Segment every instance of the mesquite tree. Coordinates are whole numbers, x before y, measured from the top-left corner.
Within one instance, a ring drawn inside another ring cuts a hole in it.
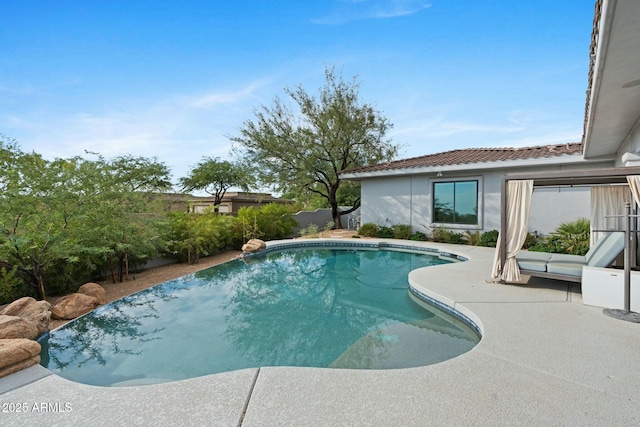
[[[341,74],[336,72],[334,68],[326,68],[325,73],[326,82],[316,98],[300,86],[293,89],[286,88],[285,92],[298,108],[295,112],[277,97],[271,106],[261,106],[254,111],[255,119],[243,122],[238,135],[229,138],[240,145],[236,148],[246,164],[255,165],[255,171],[261,182],[287,194],[313,193],[323,197],[331,208],[335,228],[341,228],[340,216],[353,211],[360,206],[360,197],[356,198],[352,208],[346,211],[339,211],[337,194],[343,183],[339,174],[346,170],[390,160],[396,156],[399,147],[392,144],[385,134],[393,125],[371,105],[363,102],[359,96],[359,84],[356,78],[349,82],[344,81]]]

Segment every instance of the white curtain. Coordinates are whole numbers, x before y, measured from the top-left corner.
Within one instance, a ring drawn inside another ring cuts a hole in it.
[[[632,175],[634,176],[627,176],[627,180],[634,200],[635,200],[636,204],[640,206],[640,176],[636,175]]]
[[[533,187],[533,180],[514,180],[507,183],[506,192],[506,230],[501,230],[500,233],[505,233],[506,237],[506,248],[501,247],[501,235],[498,236],[498,243],[496,248],[492,276],[495,280],[499,278],[507,282],[514,282],[520,280],[520,272],[515,257],[524,244],[528,231],[529,214]],[[506,259],[504,267],[501,264],[501,254],[506,249]]]
[[[605,234],[601,232],[595,232],[592,230],[624,230],[624,218],[621,216],[625,214],[625,202],[631,202],[631,193],[628,186],[608,186],[591,187],[591,206],[590,225],[591,229],[590,240],[591,247]],[[615,218],[605,218],[605,216],[615,216],[620,215],[620,217]],[[628,179],[634,177],[626,177]]]

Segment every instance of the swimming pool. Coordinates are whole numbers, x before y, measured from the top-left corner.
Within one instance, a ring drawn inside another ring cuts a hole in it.
[[[433,255],[392,250],[374,250],[343,245],[338,247],[315,247],[275,250],[237,260],[165,283],[104,306],[54,331],[44,340],[41,364],[60,376],[82,383],[107,386],[164,382],[246,368],[266,366],[303,366],[362,369],[386,369],[422,366],[456,357],[474,347],[480,339],[473,329],[434,307],[419,305],[409,297],[407,278],[409,271],[417,268],[452,262]]]

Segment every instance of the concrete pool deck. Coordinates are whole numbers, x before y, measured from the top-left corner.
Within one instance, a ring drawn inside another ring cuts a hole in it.
[[[0,380],[0,425],[147,425],[158,424],[242,426],[307,425],[409,425],[640,425],[640,325],[613,319],[602,314],[602,309],[583,305],[578,285],[548,280],[532,280],[526,285],[487,284],[495,250],[487,248],[427,243],[431,246],[467,257],[467,262],[430,267],[412,272],[409,279],[418,290],[452,306],[478,322],[484,337],[473,350],[449,361],[425,367],[382,371],[273,367],[250,369],[155,385],[115,388],[94,387],[70,382],[37,365]],[[17,404],[26,412],[16,412]]]

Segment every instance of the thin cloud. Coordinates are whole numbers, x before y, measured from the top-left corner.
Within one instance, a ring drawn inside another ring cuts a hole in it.
[[[334,7],[331,13],[326,16],[310,20],[312,23],[322,25],[337,25],[359,20],[374,19],[386,19],[416,14],[425,9],[431,7],[431,4],[422,0],[342,0],[338,2],[334,2]]]
[[[237,103],[249,98],[254,98],[257,90],[265,86],[270,82],[267,81],[258,81],[250,84],[245,88],[232,92],[219,92],[209,93],[189,100],[188,105],[193,108],[206,109],[216,107],[221,105]]]

